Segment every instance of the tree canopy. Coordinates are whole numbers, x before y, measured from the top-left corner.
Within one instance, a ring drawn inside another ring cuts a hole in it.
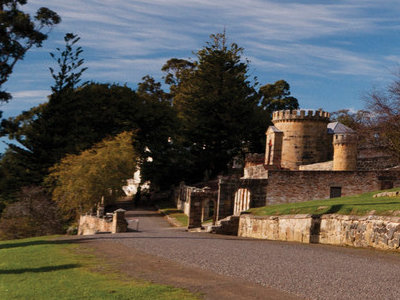
[[[167,74],[165,78],[166,83],[170,84],[174,107],[177,111],[179,119],[182,125],[182,133],[185,146],[189,149],[193,163],[190,167],[195,170],[194,179],[199,180],[216,175],[225,170],[234,157],[250,144],[249,133],[254,129],[253,122],[254,113],[257,108],[258,96],[254,85],[248,75],[248,62],[242,59],[243,49],[234,43],[227,45],[225,33],[211,35],[211,40],[201,49],[196,54],[196,61],[192,62],[178,59],[171,59],[164,65],[163,69]]]
[[[110,203],[114,198],[109,196],[114,196],[122,192],[122,186],[126,183],[126,179],[131,177],[135,171],[138,158],[133,146],[133,136],[132,132],[123,132],[113,138],[107,138],[77,155],[69,154],[51,169],[47,182],[54,186],[52,196],[66,216],[74,217],[90,210],[104,197]]]
[[[54,11],[44,7],[39,8],[33,18],[19,9],[26,4],[28,0],[2,0],[0,3],[0,101],[8,101],[12,96],[4,90],[3,86],[11,74],[16,63],[24,58],[26,52],[34,46],[41,47],[44,40],[46,40],[50,31],[54,25],[60,23],[61,19]]]

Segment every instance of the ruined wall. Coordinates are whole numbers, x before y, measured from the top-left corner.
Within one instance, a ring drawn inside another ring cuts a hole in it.
[[[309,170],[317,170],[332,171],[333,169],[333,161],[326,161],[328,162],[314,163],[316,164],[303,165],[299,166],[299,170],[304,171]]]
[[[320,233],[319,242],[324,244],[343,245],[358,247],[369,247],[394,250],[399,249],[400,243],[400,217],[374,216],[356,216],[334,215],[324,215],[321,219]]]
[[[203,222],[205,204],[211,201],[216,203],[217,197],[217,191],[208,191],[196,190],[191,192],[191,196],[190,207],[188,218],[188,229],[196,228],[200,228],[202,225],[202,220]]]
[[[238,190],[241,189],[248,189],[250,196],[250,207],[259,207],[267,205],[267,193],[268,179],[242,179],[235,177],[220,178],[219,189],[219,207],[218,220],[234,214],[235,197]]]
[[[245,237],[264,239],[286,241],[293,241],[305,243],[311,243],[314,239],[313,235],[314,221],[311,215],[306,214],[302,215],[274,216],[259,216],[247,215],[245,214],[240,216],[238,236]]]
[[[331,214],[319,217],[308,215],[274,216],[264,216],[260,217],[249,215],[240,215],[238,236],[272,240],[291,241],[306,243],[315,243],[345,246],[364,247],[370,247],[387,250],[400,250],[400,217],[372,216],[352,216]]]
[[[263,178],[268,178],[268,172],[263,164],[260,165],[250,166],[244,168],[244,174],[243,178],[264,179]]]
[[[340,187],[342,196],[358,194],[381,189],[382,182],[389,181],[393,182],[393,186],[400,186],[400,172],[381,171],[312,171],[269,171],[268,180],[267,204],[288,203],[330,198],[331,187]]]
[[[125,210],[119,209],[113,213],[112,218],[92,216],[93,215],[81,215],[80,217],[78,231],[78,235],[92,235],[98,233],[102,233],[109,232],[107,233],[127,232],[127,223],[125,219]]]

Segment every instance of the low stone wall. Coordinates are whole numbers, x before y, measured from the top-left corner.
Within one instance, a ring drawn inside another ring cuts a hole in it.
[[[309,215],[271,216],[240,215],[238,236],[273,240],[303,242],[301,243],[318,243],[344,246],[365,247],[371,247],[379,249],[392,250],[400,251],[400,217],[372,216],[352,216],[332,214],[320,217]]]
[[[329,171],[333,170],[333,161],[329,161],[325,162],[317,163],[305,165],[300,165],[299,168],[300,171],[311,170],[318,170],[316,171],[324,170]]]
[[[244,173],[243,178],[262,179],[268,178],[268,172],[265,167],[264,164],[258,164],[260,165],[256,165],[246,166],[244,169]]]
[[[388,250],[399,250],[400,242],[400,217],[372,216],[362,216],[330,215],[323,215],[321,219],[319,242],[323,244],[341,245],[345,245],[357,247],[370,247]]]
[[[127,223],[125,219],[125,210],[121,209],[117,209],[113,214],[113,218],[106,218],[89,215],[84,215],[80,216],[78,231],[78,235],[92,235],[98,233],[104,233],[109,232],[107,233],[127,232]]]
[[[303,214],[305,215],[271,216],[264,216],[242,215],[240,216],[238,236],[265,239],[287,241],[294,241],[298,242],[309,243],[313,241],[314,222],[315,220],[311,215]]]

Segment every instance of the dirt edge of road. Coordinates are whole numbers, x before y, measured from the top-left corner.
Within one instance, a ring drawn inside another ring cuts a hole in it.
[[[77,240],[81,247],[87,247],[93,249],[96,256],[103,260],[108,262],[106,263],[125,277],[140,280],[144,280],[159,284],[163,284],[186,289],[193,293],[200,295],[201,298],[208,299],[230,300],[235,299],[272,299],[276,300],[283,299],[287,300],[296,299],[305,299],[300,297],[268,287],[266,287],[237,278],[222,275],[196,267],[183,265],[157,256],[147,254],[117,242],[101,240],[102,239],[86,239],[84,240]]]

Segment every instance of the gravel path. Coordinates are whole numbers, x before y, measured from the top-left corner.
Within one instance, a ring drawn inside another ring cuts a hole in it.
[[[166,221],[155,212],[146,210],[127,211],[127,219],[139,218],[140,222],[139,232],[132,232],[113,235],[97,235],[92,238],[103,239],[131,247],[149,254],[165,258],[187,265],[195,266],[221,274],[240,278],[311,299],[400,299],[400,254],[364,249],[358,249],[320,245],[291,243],[261,240],[255,240],[203,233],[189,233],[180,228],[174,228],[169,226]]]

